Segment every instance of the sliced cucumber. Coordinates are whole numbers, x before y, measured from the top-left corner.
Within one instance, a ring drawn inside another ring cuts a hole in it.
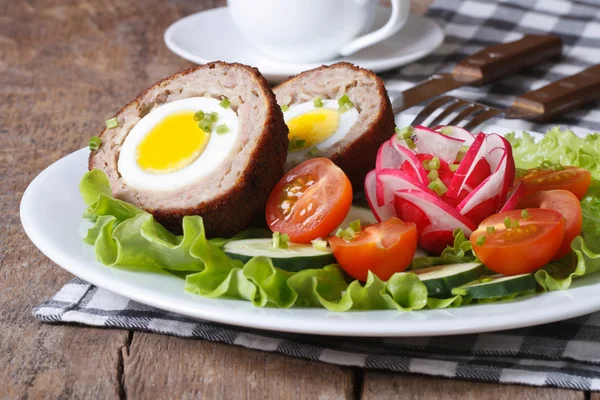
[[[512,276],[494,275],[477,280],[457,288],[452,289],[452,294],[457,295],[467,296],[474,299],[482,299],[508,296],[517,294],[530,292],[536,290],[536,282],[533,274],[528,273],[520,275]]]
[[[310,244],[304,244],[288,243],[288,248],[274,248],[272,244],[272,239],[266,238],[248,239],[231,241],[225,244],[223,249],[227,255],[231,258],[246,262],[256,256],[266,256],[270,258],[275,266],[288,271],[295,272],[306,269],[317,269],[336,262],[333,254],[329,251],[326,252],[317,250]]]
[[[360,220],[362,228],[368,225],[378,224],[378,222],[370,208],[366,208],[361,206],[352,205],[346,217],[339,227],[343,229],[347,228],[351,222],[356,220]],[[332,232],[334,235],[337,229]]]
[[[452,289],[473,281],[483,275],[485,269],[481,263],[465,263],[461,264],[457,264],[434,266],[409,271],[415,273],[427,288],[428,292],[428,296],[439,298],[447,298],[452,296]]]

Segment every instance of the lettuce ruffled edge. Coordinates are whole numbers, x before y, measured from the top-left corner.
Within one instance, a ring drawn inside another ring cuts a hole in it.
[[[185,291],[211,298],[231,298],[249,301],[258,307],[322,307],[335,312],[354,310],[392,310],[405,311],[454,307],[471,303],[470,299],[457,296],[446,299],[429,298],[424,284],[410,271],[394,274],[386,283],[370,272],[364,285],[357,281],[347,282],[343,271],[335,264],[318,269],[293,273],[276,268],[268,257],[256,257],[245,263],[231,259],[219,248],[227,239],[206,239],[201,217],[191,216],[183,218],[183,235],[174,235],[156,222],[152,215],[130,204],[114,198],[110,192],[108,180],[102,171],[94,170],[84,174],[80,187],[83,199],[89,205],[83,216],[95,222],[83,241],[94,246],[97,259],[107,266],[142,271],[169,273],[185,278]],[[563,260],[534,273],[536,280],[544,291],[567,289],[574,278],[600,269],[600,255],[589,250],[582,238],[577,237],[572,246],[577,262],[570,264]],[[455,232],[454,247],[448,247],[440,257],[426,257],[413,264],[413,268],[456,262],[471,262],[475,260],[469,242],[461,232]],[[557,271],[562,272],[572,264],[574,269],[565,276],[557,276]],[[239,237],[247,237],[248,233],[241,233]]]

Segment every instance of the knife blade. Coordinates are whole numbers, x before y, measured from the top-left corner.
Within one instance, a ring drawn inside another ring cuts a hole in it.
[[[457,88],[465,85],[474,86],[480,86],[509,75],[521,69],[561,55],[562,51],[562,40],[557,35],[526,35],[517,41],[490,46],[464,59],[456,65],[451,73],[437,74],[426,80],[402,92],[398,99],[394,99],[395,103],[399,101],[401,103],[392,110],[398,112]]]
[[[544,121],[560,113],[564,113],[575,108],[584,103],[600,99],[600,63],[576,74],[551,83],[539,89],[528,92],[516,98],[511,106],[504,111],[505,118],[510,119],[530,119],[540,121]]]

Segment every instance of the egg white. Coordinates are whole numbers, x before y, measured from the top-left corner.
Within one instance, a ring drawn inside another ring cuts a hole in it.
[[[340,121],[337,129],[330,137],[314,146],[320,151],[324,151],[338,142],[343,139],[352,126],[358,121],[358,109],[354,107],[340,114]],[[284,119],[286,124],[294,118],[306,113],[324,108],[337,111],[339,107],[337,100],[327,99],[322,101],[323,107],[316,108],[312,101],[291,105],[284,114]],[[287,153],[287,161],[301,161],[306,158],[307,154],[310,148]]]
[[[213,172],[229,155],[234,148],[240,131],[238,115],[230,108],[226,109],[219,105],[220,100],[208,97],[192,97],[167,103],[154,109],[135,124],[127,136],[121,148],[118,163],[118,170],[124,182],[129,186],[137,190],[150,191],[168,191],[183,187]],[[207,113],[214,112],[218,113],[218,119],[213,125],[208,144],[198,158],[182,169],[168,173],[157,174],[144,171],[137,163],[137,149],[142,140],[151,132],[154,127],[170,114],[183,111],[190,111],[194,112],[201,110]],[[230,131],[223,134],[216,134],[215,127],[225,123]]]

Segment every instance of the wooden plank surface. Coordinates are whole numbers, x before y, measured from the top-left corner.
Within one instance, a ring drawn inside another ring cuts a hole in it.
[[[362,394],[362,399],[367,400],[386,398],[394,398],[428,400],[472,400],[489,399],[550,400],[584,400],[585,396],[583,392],[559,389],[530,387],[519,385],[503,385],[438,378],[434,378],[412,375],[395,374],[384,372],[369,371],[365,372]]]
[[[72,277],[44,257],[26,238],[19,221],[18,204],[23,191],[36,174],[56,160],[87,144],[88,138],[101,130],[104,120],[151,83],[190,65],[167,50],[162,41],[164,29],[183,15],[225,4],[224,0],[34,0],[22,1],[0,0],[0,169],[0,201],[4,212],[0,214],[0,380],[4,385],[0,398],[303,398],[343,399],[359,397],[470,398],[535,398],[576,399],[584,397],[580,392],[481,384],[367,371],[356,370],[232,346],[146,333],[38,323],[30,314],[31,309],[58,290]],[[413,10],[422,12],[431,0],[422,0],[413,3]]]

